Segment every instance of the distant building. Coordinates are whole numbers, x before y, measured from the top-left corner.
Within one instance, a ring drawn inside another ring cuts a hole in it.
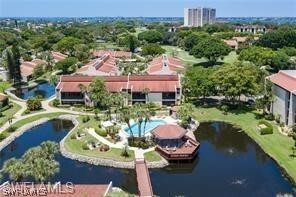
[[[2,79],[4,81],[8,81],[9,79],[9,73],[4,67],[0,67],[0,79]]]
[[[265,26],[251,25],[248,25],[244,26],[237,26],[235,29],[236,32],[247,32],[255,34],[260,33],[265,33],[267,32],[267,28]]]
[[[132,54],[131,52],[121,51],[105,50],[97,50],[93,52],[93,57],[98,58],[99,58],[108,54],[109,55],[114,58],[123,59],[130,59],[132,58]]]
[[[163,55],[153,59],[149,64],[148,66],[147,73],[150,75],[175,75],[180,71],[184,70],[184,67],[181,60],[177,58],[171,57],[166,56],[168,55]]]
[[[238,49],[238,44],[237,40],[233,39],[229,39],[227,40],[223,40],[225,43],[233,49],[236,50]]]
[[[51,54],[51,55],[53,59],[55,63],[56,61],[56,63],[62,60],[63,60],[68,57],[68,56],[59,52],[52,51]]]
[[[215,23],[216,19],[216,9],[210,8],[185,8],[184,11],[184,26],[187,27],[201,27],[207,24],[211,24]]]
[[[114,57],[109,54],[103,54],[105,55],[101,56],[98,58],[91,61],[87,64],[76,71],[76,74],[88,76],[114,76],[120,74],[117,72],[119,72],[117,67],[116,60]]]
[[[273,95],[274,93],[274,98],[270,110],[273,115],[278,116],[279,116],[281,122],[282,122],[286,125],[290,126],[295,124],[296,122],[296,70],[282,70],[277,73],[267,77],[267,80],[271,81],[273,85],[272,87]]]
[[[27,61],[22,63],[20,67],[21,71],[22,80],[26,82],[30,80],[37,65],[45,65],[46,63],[46,62],[40,59],[35,59],[29,62]]]

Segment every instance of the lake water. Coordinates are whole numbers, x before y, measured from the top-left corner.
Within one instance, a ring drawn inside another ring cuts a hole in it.
[[[43,83],[41,83],[37,85],[37,86],[33,88],[25,89],[16,90],[15,93],[16,96],[22,99],[28,99],[32,97],[39,96],[46,99],[54,95],[55,93],[55,86],[47,82]]]
[[[195,134],[197,138],[201,143],[198,156],[193,163],[184,163],[174,164],[164,169],[150,170],[151,179],[154,193],[160,196],[231,196],[272,196],[285,193],[296,195],[292,185],[282,174],[276,163],[269,158],[247,135],[227,124],[217,122],[213,123],[202,123]],[[56,159],[60,162],[60,172],[53,177],[51,181],[60,181],[64,182],[71,181],[75,183],[108,183],[112,180],[114,185],[132,193],[137,193],[137,186],[135,174],[134,170],[127,170],[94,166],[87,164],[74,161],[58,155]],[[7,147],[1,151],[0,160],[0,168],[6,160],[13,157],[19,158],[30,148],[38,145],[42,142],[48,140],[59,142],[73,126],[70,121],[52,120],[26,132]],[[8,178],[6,174],[4,181]]]

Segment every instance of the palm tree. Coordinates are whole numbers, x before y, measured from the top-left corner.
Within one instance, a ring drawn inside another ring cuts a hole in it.
[[[44,154],[44,156],[45,158],[50,160],[53,159],[54,155],[58,153],[59,149],[58,144],[50,141],[46,141],[46,142],[41,143],[40,148],[41,146],[42,151]]]
[[[145,107],[144,120],[144,133],[146,129],[146,125],[148,121],[149,123],[151,121],[152,111],[150,109],[146,108]]]
[[[41,182],[43,182],[47,180],[56,173],[59,172],[59,164],[58,162],[54,160],[50,160],[42,158],[36,158],[35,161],[34,166],[31,166],[30,175],[34,177],[36,181]]]
[[[144,120],[144,108],[142,104],[138,104],[138,103],[134,105],[135,112],[136,118],[138,125],[139,136],[137,137],[141,137],[142,132],[142,128],[141,127]]]
[[[17,181],[21,181],[22,179],[26,177],[26,173],[25,166],[20,160],[13,158],[8,160],[4,163],[4,165],[2,171],[9,174],[11,180]]]
[[[146,87],[146,88],[143,89],[142,93],[145,94],[145,98],[147,101],[148,103],[149,101],[148,93],[149,94],[150,93],[150,89]]]
[[[122,108],[120,112],[120,115],[121,121],[125,122],[128,126],[130,133],[130,137],[131,135],[132,139],[134,139],[133,132],[131,128],[130,122],[130,118],[131,119],[133,118],[133,114],[130,108]]]

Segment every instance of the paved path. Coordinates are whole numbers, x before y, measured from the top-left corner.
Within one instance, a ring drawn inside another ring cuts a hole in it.
[[[76,115],[94,115],[93,113],[81,112],[71,110],[52,107],[49,104],[51,101],[55,99],[55,97],[50,98],[50,99],[42,101],[42,108],[45,110],[43,111],[25,115],[22,115],[25,111],[27,109],[26,104],[26,102],[18,101],[20,100],[10,99],[10,101],[19,105],[20,107],[21,105],[21,109],[14,114],[12,120],[11,124],[10,125],[7,121],[0,129],[0,133],[1,133],[8,128],[13,124],[19,121],[33,116],[50,113],[55,113],[59,112],[64,113],[68,113]]]
[[[87,130],[88,133],[102,143],[107,145],[112,148],[117,148],[122,149],[125,145],[127,142],[127,140],[123,140],[120,142],[115,144],[109,141],[103,137],[97,134],[93,128],[91,128]],[[135,154],[135,159],[144,159],[144,154],[147,152],[153,151],[155,149],[154,147],[147,149],[144,150],[140,148],[133,147],[129,147],[129,150],[133,150]]]

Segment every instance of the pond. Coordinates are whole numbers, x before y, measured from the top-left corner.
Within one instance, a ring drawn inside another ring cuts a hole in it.
[[[85,163],[81,163],[70,159],[68,159],[59,154],[56,158],[60,165],[60,172],[55,175],[50,181],[60,181],[64,183],[70,181],[76,183],[88,184],[95,183],[104,184],[109,183],[111,180],[115,186],[121,187],[125,190],[135,193],[137,191],[135,186],[136,184],[136,179],[135,174],[133,170],[129,170],[110,168],[103,167],[90,165]],[[2,168],[4,162],[9,159],[13,157],[19,158],[30,148],[40,145],[44,141],[48,140],[58,142],[62,140],[70,129],[74,127],[71,121],[59,120],[52,120],[33,128],[29,130],[1,151],[0,158],[0,168]],[[5,175],[3,180],[7,180],[9,176]]]
[[[154,191],[161,196],[228,196],[247,196],[270,197],[285,193],[296,195],[294,186],[285,178],[276,163],[264,153],[262,149],[250,138],[243,132],[226,123],[218,122],[212,123],[202,123],[194,134],[201,143],[197,159],[192,163],[174,164],[164,169],[151,171],[151,178]]]
[[[54,85],[49,83],[50,82],[46,82],[44,83],[40,83],[36,86],[32,88],[24,88],[15,90],[14,94],[18,97],[25,100],[31,98],[31,97],[40,96],[45,99],[46,99],[54,95],[55,93],[55,87]]]
[[[150,170],[151,179],[154,193],[160,196],[221,196],[274,196],[278,194],[288,193],[296,195],[293,185],[283,175],[281,171],[274,161],[267,156],[247,135],[227,124],[218,122],[212,123],[202,123],[195,133],[196,137],[201,143],[198,156],[193,163],[185,163],[173,164],[163,169],[158,169]],[[135,174],[134,170],[127,170],[95,166],[75,161],[65,158],[58,154],[56,159],[60,162],[60,172],[53,177],[50,181],[59,181],[64,182],[71,181],[77,184],[80,183],[107,183],[112,180],[114,185],[132,193],[137,193],[137,186]],[[59,142],[73,126],[70,121],[52,120],[41,125],[31,129],[18,138],[11,144],[1,151],[0,160],[0,167],[2,167],[4,162],[8,159],[14,157],[19,158],[30,148],[38,145],[47,140]],[[4,181],[8,178],[5,174]]]

